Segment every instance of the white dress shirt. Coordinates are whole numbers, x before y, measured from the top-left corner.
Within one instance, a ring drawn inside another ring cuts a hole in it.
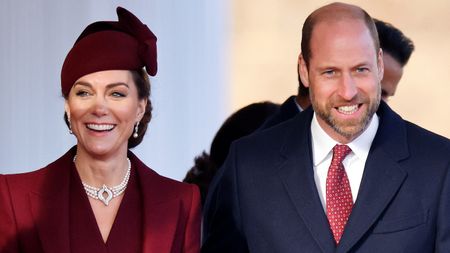
[[[377,131],[379,123],[378,115],[374,114],[366,130],[352,142],[346,144],[351,148],[352,152],[344,159],[343,164],[348,177],[351,189],[353,201],[355,203],[363,174],[365,165],[370,148]],[[312,147],[315,183],[324,209],[326,212],[326,180],[329,167],[331,163],[333,151],[332,150],[336,144],[340,144],[329,136],[320,126],[314,113],[311,125]]]

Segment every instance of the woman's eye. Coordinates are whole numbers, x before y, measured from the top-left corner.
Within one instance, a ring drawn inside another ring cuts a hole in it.
[[[112,92],[111,96],[112,95],[114,97],[126,97],[126,95],[124,93],[120,92]]]
[[[76,92],[76,96],[85,97],[89,95],[89,93],[87,91],[81,90]]]

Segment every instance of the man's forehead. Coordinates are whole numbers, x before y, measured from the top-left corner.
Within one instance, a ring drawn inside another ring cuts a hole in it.
[[[311,18],[315,19],[315,24],[323,21],[337,21],[343,19],[359,19],[364,20],[364,11],[360,7],[353,5],[342,3],[333,3],[322,7],[316,10],[311,14]]]
[[[315,56],[320,53],[321,64],[329,65],[333,65],[333,60],[337,60],[335,57],[339,57],[342,61],[344,57],[349,62],[360,64],[367,64],[367,62],[372,62],[372,60],[368,61],[367,57],[376,59],[378,51],[377,51],[370,33],[363,21],[346,19],[335,22],[321,22],[317,24],[311,36],[310,54],[310,60],[314,62]],[[334,58],[323,58],[324,55],[333,55]]]
[[[312,32],[311,41],[315,40],[334,39],[341,37],[342,38],[350,37],[354,37],[367,36],[367,38],[371,38],[369,30],[363,21],[358,19],[352,19],[344,18],[346,19],[341,19],[337,21],[324,20],[316,24]],[[311,42],[311,47],[314,47],[315,43]]]

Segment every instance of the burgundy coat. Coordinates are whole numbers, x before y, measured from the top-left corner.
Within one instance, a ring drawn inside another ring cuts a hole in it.
[[[0,253],[32,252],[59,253],[70,252],[69,237],[69,191],[70,167],[76,151],[75,146],[58,160],[37,171],[22,174],[8,175],[0,175]],[[161,176],[146,166],[133,153],[128,153],[133,168],[137,169],[139,183],[142,191],[143,237],[142,248],[144,252],[151,252],[160,253],[171,252],[198,253],[200,245],[200,203],[198,190],[195,186],[182,183]]]

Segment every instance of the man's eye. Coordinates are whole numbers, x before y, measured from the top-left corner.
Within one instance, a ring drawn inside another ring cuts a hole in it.
[[[331,76],[335,74],[335,71],[333,70],[325,70],[322,74],[327,76]]]
[[[365,67],[360,67],[356,69],[356,72],[361,73],[365,73],[369,71],[369,69]]]

